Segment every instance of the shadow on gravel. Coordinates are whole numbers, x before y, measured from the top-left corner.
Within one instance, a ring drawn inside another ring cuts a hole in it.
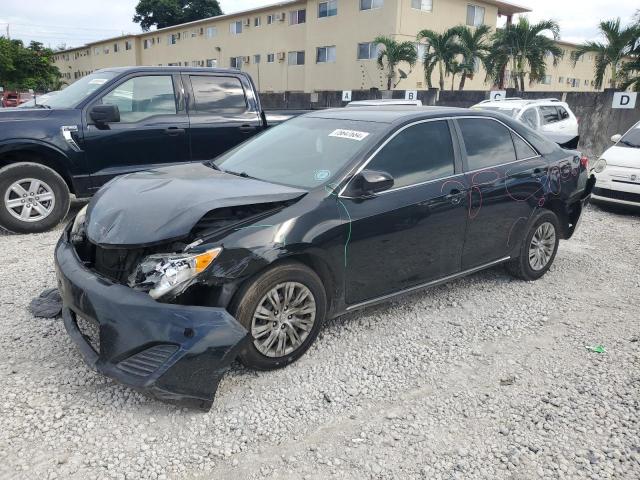
[[[592,207],[601,211],[609,213],[620,216],[631,216],[640,217],[640,206],[636,207],[632,206],[613,204],[602,202],[596,202],[592,200],[590,204]]]

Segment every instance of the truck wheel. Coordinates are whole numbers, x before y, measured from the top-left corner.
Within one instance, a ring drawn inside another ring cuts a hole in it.
[[[326,314],[326,295],[324,287],[318,275],[306,266],[295,262],[287,262],[269,269],[243,287],[234,300],[230,309],[235,318],[249,331],[252,340],[239,355],[240,361],[246,366],[260,370],[270,370],[284,367],[301,357],[308,349],[315,339]]]
[[[553,263],[558,249],[560,234],[559,222],[556,215],[550,211],[546,211],[539,214],[533,221],[527,234],[524,239],[518,256],[506,264],[507,271],[517,278],[528,281],[533,281],[542,277],[549,269]]]
[[[70,195],[67,185],[61,176],[53,170],[45,166],[35,163],[15,163],[0,169],[0,226],[12,232],[19,233],[34,233],[43,232],[56,226],[68,213],[70,202]]]

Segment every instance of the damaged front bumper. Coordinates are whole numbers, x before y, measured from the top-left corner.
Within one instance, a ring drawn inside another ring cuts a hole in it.
[[[158,399],[207,410],[211,407],[221,377],[249,337],[247,330],[234,319],[225,309],[158,303],[147,294],[113,282],[87,269],[77,255],[66,230],[55,249],[55,263],[59,287],[63,302],[63,316],[65,327],[87,363],[97,371],[121,383],[150,393]]]

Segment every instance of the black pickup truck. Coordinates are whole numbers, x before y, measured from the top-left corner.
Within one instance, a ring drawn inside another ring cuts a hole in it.
[[[42,104],[26,109],[0,109],[0,225],[8,230],[21,233],[40,232],[55,227],[65,216],[69,208],[71,193],[79,198],[91,196],[104,184],[115,176],[163,165],[210,160],[268,127],[267,120],[251,76],[240,71],[204,68],[158,67],[126,67],[100,70],[79,80]],[[269,126],[287,119],[287,115],[269,117]]]

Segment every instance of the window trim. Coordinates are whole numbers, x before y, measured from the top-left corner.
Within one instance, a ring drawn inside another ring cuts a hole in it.
[[[319,0],[317,6],[317,16],[318,20],[323,20],[334,17],[338,15],[338,4],[337,0]],[[320,5],[324,3],[328,4],[327,5],[327,14],[329,11],[329,4],[333,1],[335,1],[336,5],[336,10],[335,8],[336,13],[333,15],[329,15],[321,16],[320,13]]]
[[[307,17],[306,6],[304,7],[306,8],[301,8],[294,10],[289,11],[289,26],[294,26],[299,25],[306,24]],[[304,21],[300,23],[300,12],[304,10]],[[294,23],[292,22],[294,14],[295,16],[296,22]]]
[[[487,116],[469,116],[455,116],[424,119],[408,123],[397,130],[387,138],[358,166],[353,168],[348,172],[336,183],[340,184],[349,178],[338,194],[338,198],[352,199],[356,197],[345,196],[344,192],[357,174],[364,170],[373,159],[393,138],[406,129],[418,124],[437,121],[445,121],[448,123],[453,144],[455,160],[455,166],[454,175],[449,176],[405,186],[391,189],[377,194],[378,195],[415,187],[467,174],[516,163],[542,157],[538,150],[517,132],[500,120]],[[530,157],[487,167],[475,170],[468,170],[467,155],[459,126],[456,119],[482,119],[495,121],[509,130],[513,136],[514,134],[521,138],[537,155]]]
[[[335,64],[337,61],[337,50],[336,45],[326,45],[328,46],[324,46],[316,47],[316,64]],[[325,50],[325,61],[322,62],[318,60],[320,50],[324,50],[323,49]],[[329,60],[329,49],[333,49],[335,55],[333,60]]]
[[[433,12],[433,1],[432,1],[430,10],[425,10],[421,8],[417,8],[413,7],[413,2],[411,2],[410,9],[415,11],[432,14]]]
[[[465,19],[465,24],[470,27],[477,28],[483,25],[486,25],[486,8],[483,6],[472,3],[467,3],[467,13],[469,7],[473,7],[474,9],[474,24],[469,24],[466,20],[468,19]],[[483,17],[482,21],[483,22],[478,25],[475,24],[476,13],[476,9],[482,9],[483,11]]]
[[[192,77],[225,78],[233,79],[238,81],[242,89],[245,103],[245,109],[242,114],[250,113],[252,112],[246,87],[243,81],[237,75],[218,73],[213,74],[211,73],[206,73],[202,74],[197,72],[187,74],[189,93],[190,98],[188,103],[188,107],[187,111],[189,115],[200,116],[210,116],[214,114],[210,112],[202,112],[197,110],[197,104],[195,90],[193,87]],[[186,83],[184,74],[182,81]]]
[[[383,8],[384,6],[384,0],[381,0],[381,5],[377,7],[374,7],[373,4],[375,0],[371,0],[371,4],[372,4],[371,8],[365,9],[362,8],[362,0],[359,0],[359,11],[361,12],[378,10]]]

